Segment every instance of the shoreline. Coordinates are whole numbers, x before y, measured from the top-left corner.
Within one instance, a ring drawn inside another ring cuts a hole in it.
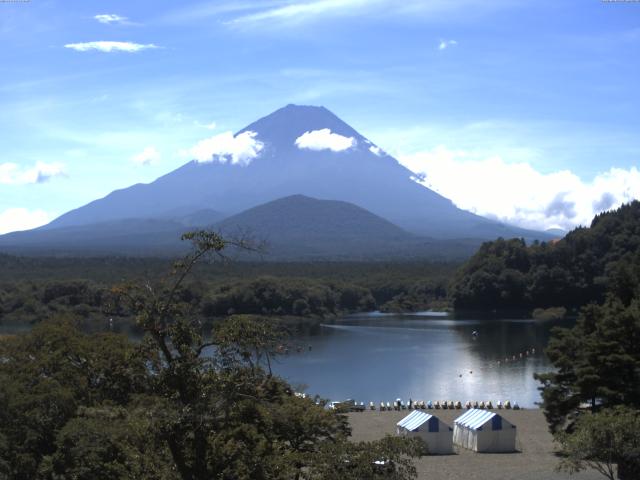
[[[518,451],[511,453],[477,453],[454,446],[454,455],[427,455],[414,460],[418,473],[418,480],[453,480],[457,479],[474,480],[595,480],[602,477],[596,471],[587,471],[572,475],[554,470],[560,461],[555,454],[555,446],[542,411],[539,407],[516,410],[508,409],[492,409],[517,427],[516,447]],[[363,412],[353,412],[347,414],[354,441],[369,441],[381,439],[387,434],[395,435],[396,423],[413,410],[391,411],[368,410]],[[453,420],[468,410],[464,409],[457,410],[423,410],[434,415],[453,428]]]

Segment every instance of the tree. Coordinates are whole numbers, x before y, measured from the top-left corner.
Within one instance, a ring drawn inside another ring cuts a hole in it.
[[[408,439],[387,436],[380,441],[374,442],[353,442],[337,444],[325,443],[316,459],[314,467],[305,478],[309,480],[364,480],[399,480],[416,477],[417,472],[410,458],[421,455],[425,450],[425,444],[420,438]]]
[[[156,438],[165,443],[180,478],[186,480],[209,478],[236,479],[291,479],[310,475],[314,478],[328,478],[323,473],[324,463],[319,463],[320,454],[328,448],[351,449],[353,445],[346,439],[350,433],[344,417],[317,405],[310,400],[295,397],[289,385],[281,379],[272,375],[270,363],[283,339],[278,329],[264,318],[253,316],[232,316],[217,327],[209,340],[205,340],[201,327],[189,318],[188,311],[179,301],[181,284],[197,263],[213,253],[219,255],[229,242],[214,233],[196,232],[183,237],[193,243],[194,251],[182,261],[175,264],[171,277],[159,285],[130,285],[119,290],[137,314],[139,324],[147,333],[158,354],[148,366],[151,375],[153,392],[162,399],[151,409],[157,419]],[[416,453],[398,442],[392,443],[373,444],[379,453],[393,458]],[[395,477],[399,479],[411,478],[415,473],[403,467]],[[369,457],[358,456],[352,462],[369,462]],[[246,248],[246,244],[236,243],[239,248]],[[400,466],[407,462],[398,458]]]
[[[96,408],[80,408],[76,416],[66,423],[57,436],[55,452],[43,460],[38,473],[45,478],[72,478],[76,480],[126,480],[130,479],[167,480],[179,479],[168,461],[169,457],[166,447],[154,441],[152,420],[144,409],[139,408],[103,407]]]
[[[594,469],[610,480],[615,480],[617,470],[617,478],[624,480],[636,479],[640,477],[640,411],[623,407],[618,407],[593,414],[584,414],[578,420],[572,433],[562,433],[556,437],[561,446],[564,457],[560,464],[559,469],[574,473],[589,468]]]
[[[640,409],[640,301],[634,299],[627,305],[612,295],[603,306],[591,305],[585,308],[577,324],[572,329],[555,329],[546,353],[557,370],[535,376],[542,384],[541,389],[545,414],[552,432],[556,432],[567,426],[578,415],[581,404],[587,403],[593,412],[603,408],[624,405]]]
[[[69,318],[56,318],[35,327],[31,333],[0,341],[0,426],[0,465],[6,463],[10,479],[35,479],[37,469],[43,457],[55,451],[56,436],[81,406],[92,406],[107,402],[113,405],[126,405],[136,393],[143,391],[146,374],[144,359],[138,355],[137,349],[124,337],[112,334],[87,335],[80,332]]]

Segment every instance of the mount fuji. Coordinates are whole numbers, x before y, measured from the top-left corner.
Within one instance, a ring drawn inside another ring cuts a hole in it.
[[[37,229],[0,236],[0,249],[7,251],[36,250],[71,253],[91,241],[95,251],[123,252],[161,251],[174,244],[179,232],[193,226],[236,226],[264,230],[266,222],[259,218],[262,211],[273,224],[268,229],[275,242],[284,245],[292,222],[279,222],[271,207],[242,216],[243,211],[279,200],[297,203],[296,211],[307,208],[307,222],[316,226],[308,229],[308,241],[320,255],[333,256],[334,248],[323,250],[318,236],[332,215],[320,200],[333,201],[334,216],[351,204],[347,210],[355,215],[353,224],[362,226],[362,244],[392,242],[389,229],[397,229],[393,241],[414,246],[418,256],[422,239],[432,246],[445,240],[460,239],[466,245],[502,236],[546,240],[552,238],[550,234],[522,229],[485,218],[458,208],[449,200],[419,183],[412,172],[324,107],[288,105],[249,125],[228,139],[227,144],[201,142],[191,153],[196,159],[148,184],[138,184],[122,189],[62,215],[46,225]],[[375,233],[382,221],[385,225],[383,238],[377,239]],[[297,227],[296,238],[304,243],[304,231]],[[357,232],[350,228],[349,235],[352,240]],[[320,208],[324,214],[316,218]],[[363,222],[363,214],[371,223]]]

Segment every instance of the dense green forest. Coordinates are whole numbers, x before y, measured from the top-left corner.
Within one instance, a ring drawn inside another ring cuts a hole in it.
[[[537,243],[527,246],[524,241],[516,239],[507,240],[501,239],[483,244],[477,253],[457,272],[451,285],[449,294],[453,307],[458,310],[468,309],[479,310],[504,310],[561,307],[574,310],[589,303],[602,303],[609,288],[617,285],[623,289],[633,275],[633,266],[640,264],[640,202],[635,201],[616,210],[600,214],[593,219],[590,228],[577,228],[558,241],[546,243]]]
[[[226,242],[215,234],[200,232],[189,237],[194,243],[194,252],[175,264],[170,275],[152,282],[124,282],[112,290],[112,295],[131,312],[145,336],[141,342],[131,342],[123,335],[108,333],[85,334],[66,315],[54,315],[26,334],[0,339],[0,478],[13,480],[52,479],[101,480],[194,480],[214,478],[225,480],[257,480],[261,479],[308,480],[413,479],[417,472],[410,459],[421,454],[426,446],[421,441],[389,437],[374,442],[351,442],[347,418],[337,411],[325,409],[322,401],[297,395],[285,381],[272,374],[270,366],[287,334],[274,322],[255,316],[233,315],[218,323],[212,333],[204,334],[201,322],[190,314],[190,300],[182,286],[196,264],[208,254],[224,249]],[[84,299],[82,288],[63,292]],[[59,294],[50,292],[50,302]]]
[[[447,285],[457,265],[452,263],[387,263],[327,262],[305,263],[240,262],[218,261],[197,266],[181,290],[182,299],[190,306],[190,314],[205,322],[233,313],[284,316],[319,320],[348,313],[379,309],[387,311],[410,311],[446,305]],[[102,330],[110,320],[117,331],[122,325],[131,323],[132,312],[112,293],[113,285],[130,282],[155,282],[164,275],[169,261],[165,259],[113,258],[33,258],[2,255],[0,259],[0,324],[31,324],[55,314],[68,313],[80,319],[85,328]]]

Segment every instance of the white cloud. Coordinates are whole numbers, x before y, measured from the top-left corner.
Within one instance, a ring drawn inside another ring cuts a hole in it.
[[[369,148],[369,150],[377,156],[381,156],[385,155],[385,152],[379,147],[375,145],[371,145]]]
[[[8,162],[0,164],[0,184],[25,184],[44,183],[53,177],[65,175],[64,165],[58,162],[48,163],[38,161],[35,165],[29,168],[23,168],[14,163]]]
[[[457,45],[458,42],[455,40],[440,40],[438,47],[438,50],[444,50],[451,46],[453,46]]]
[[[226,163],[228,162],[234,165],[247,165],[260,154],[264,147],[264,144],[256,139],[257,132],[247,131],[234,136],[232,132],[227,132],[212,136],[199,142],[185,153],[201,163],[214,162]]]
[[[355,146],[356,142],[353,137],[346,137],[339,134],[333,133],[327,128],[311,131],[306,132],[295,140],[295,145],[300,149],[306,149],[318,151],[323,150],[330,150],[336,152],[344,151]]]
[[[578,225],[589,225],[595,214],[640,197],[640,172],[635,166],[628,169],[615,168],[599,173],[590,181],[585,181],[569,170],[564,170],[546,173],[538,172],[529,162],[508,163],[499,156],[484,157],[477,153],[449,149],[444,146],[439,146],[432,150],[409,155],[398,155],[400,162],[417,174],[413,179],[450,199],[459,207],[486,216],[527,228],[544,229],[555,227],[570,229]]]
[[[128,18],[115,14],[101,14],[93,16],[97,21],[104,24],[110,24],[114,23],[119,24],[124,24],[128,22]]]
[[[131,157],[131,160],[136,164],[145,166],[154,164],[158,162],[160,158],[160,154],[158,150],[153,146],[148,146],[139,153]]]
[[[82,52],[94,50],[104,52],[116,52],[118,51],[132,53],[148,49],[160,48],[153,44],[140,44],[131,42],[113,41],[94,41],[92,42],[76,43],[66,44],[65,47],[71,49]]]
[[[30,210],[23,208],[10,208],[0,212],[0,234],[3,234],[15,231],[26,230],[41,226],[52,220],[53,216],[42,210]]]

